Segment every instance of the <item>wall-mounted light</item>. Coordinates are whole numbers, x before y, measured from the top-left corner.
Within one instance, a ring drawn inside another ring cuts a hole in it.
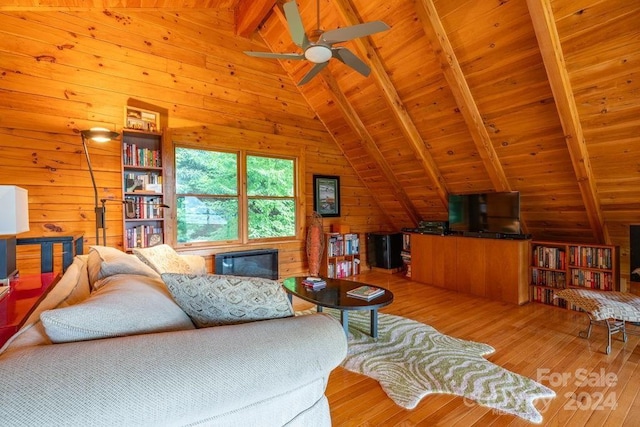
[[[86,140],[89,139],[95,142],[101,143],[108,142],[118,137],[119,133],[103,128],[92,128],[89,130],[82,130],[81,133],[83,147],[85,154],[91,178],[94,191],[94,209],[96,217],[95,233],[96,241],[96,245],[100,245],[99,238],[99,230],[103,228],[103,244],[106,245],[106,233],[105,210],[104,205],[99,206],[98,200],[98,192],[89,155]]]
[[[24,189],[16,186],[8,185],[0,185],[0,281],[9,278],[17,273],[16,262],[16,234],[29,231],[28,191]]]

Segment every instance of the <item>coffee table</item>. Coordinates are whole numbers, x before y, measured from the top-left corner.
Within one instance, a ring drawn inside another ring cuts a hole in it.
[[[373,338],[377,338],[378,334],[378,309],[392,303],[394,297],[392,292],[386,289],[384,294],[370,300],[351,297],[347,295],[348,291],[364,285],[373,286],[363,283],[338,279],[322,278],[328,283],[325,288],[318,290],[313,290],[302,283],[306,277],[292,277],[284,280],[283,286],[288,295],[291,302],[293,294],[294,295],[306,301],[316,304],[318,312],[322,312],[323,307],[332,308],[340,310],[341,322],[346,335],[348,331],[349,311],[356,310],[366,310],[370,311],[370,334]]]

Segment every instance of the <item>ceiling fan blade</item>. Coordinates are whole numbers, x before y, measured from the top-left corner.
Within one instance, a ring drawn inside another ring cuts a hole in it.
[[[328,65],[329,61],[326,61],[326,62],[315,64],[307,74],[302,78],[298,84],[298,86],[302,86],[308,82],[323,69]]]
[[[283,7],[288,25],[290,34],[293,42],[298,46],[304,48],[309,43],[299,11],[295,0],[284,4]]]
[[[379,32],[385,31],[391,28],[387,24],[381,21],[375,21],[331,30],[324,32],[320,38],[320,43],[330,44],[342,42],[356,38],[364,37]]]
[[[370,68],[358,57],[354,54],[348,49],[343,47],[339,47],[337,48],[332,48],[332,53],[333,57],[339,60],[348,66],[352,68],[361,74],[366,77],[370,74]]]
[[[250,56],[264,58],[284,59],[291,60],[301,60],[305,59],[304,54],[298,53],[284,53],[262,52],[248,51],[244,51],[244,53]]]

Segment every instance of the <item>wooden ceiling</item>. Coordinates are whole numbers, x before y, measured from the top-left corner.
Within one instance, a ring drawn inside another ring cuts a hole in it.
[[[395,227],[415,227],[420,220],[446,220],[448,194],[494,191],[520,191],[524,231],[539,239],[619,243],[628,249],[628,226],[640,220],[640,1],[619,0],[320,0],[320,24],[324,30],[377,20],[387,23],[391,30],[343,44],[371,65],[371,75],[365,78],[336,60],[310,82],[298,90]],[[91,9],[171,12],[177,14],[202,15],[201,23],[210,18],[219,31],[230,31],[249,41],[220,47],[240,53],[250,44],[253,50],[296,52],[300,50],[292,43],[282,9],[283,0],[212,0],[158,1],[146,0],[40,1],[17,0],[0,2],[0,11],[80,10]],[[294,85],[310,69],[307,61],[279,61]],[[316,0],[297,0],[308,33],[316,26]],[[242,62],[268,71],[277,61],[245,57]]]
[[[521,191],[524,230],[539,238],[610,241],[611,225],[621,220],[632,222],[638,219],[639,174],[638,127],[640,123],[638,86],[633,77],[637,73],[639,5],[626,2],[582,1],[400,1],[333,0],[321,2],[321,21],[326,29],[381,19],[392,27],[390,31],[346,44],[371,64],[372,75],[365,80],[338,62],[301,90],[383,208],[400,224],[412,224],[418,219],[446,219],[448,194],[482,191]],[[272,13],[259,32],[273,51],[294,51],[281,13]],[[287,61],[282,65],[296,82],[308,69],[308,64]],[[304,22],[314,24],[315,1],[299,4]]]
[[[621,1],[477,1],[425,0],[409,1],[321,0],[321,24],[326,29],[383,19],[392,30],[345,44],[371,65],[372,75],[365,79],[339,63],[331,64],[322,75],[300,89],[360,176],[397,225],[410,225],[421,219],[446,219],[448,193],[520,190],[525,231],[541,238],[611,242],[611,232],[621,238],[628,234],[627,224],[639,221],[640,176],[640,107],[638,87],[640,3]],[[294,51],[282,14],[277,11],[268,16],[259,32],[272,51]],[[294,81],[300,81],[310,64],[289,61],[282,64]],[[315,1],[298,2],[308,30],[314,29]]]

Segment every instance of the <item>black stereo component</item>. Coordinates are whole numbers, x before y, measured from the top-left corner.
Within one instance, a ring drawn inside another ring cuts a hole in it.
[[[422,221],[419,223],[418,232],[425,234],[430,234],[445,235],[449,233],[449,225],[448,221]]]

